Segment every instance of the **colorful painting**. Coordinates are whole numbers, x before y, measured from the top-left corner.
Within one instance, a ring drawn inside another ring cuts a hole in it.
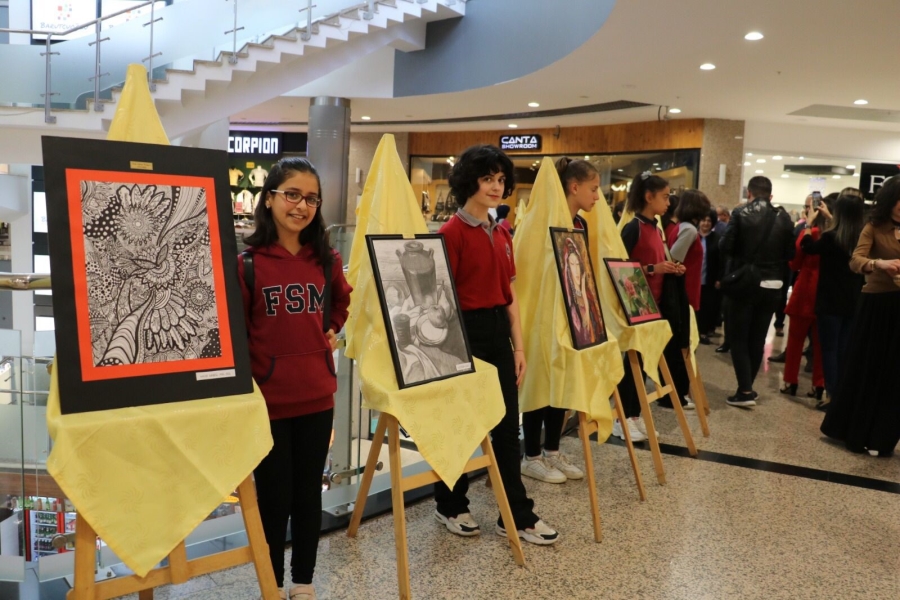
[[[417,235],[413,240],[398,236],[370,236],[366,238],[398,383],[400,389],[474,372],[473,359],[460,315],[460,309],[443,239],[441,235]]]
[[[241,302],[236,273],[236,239],[232,230],[225,153],[184,148],[45,137],[44,150],[54,307],[63,412],[81,412],[245,393],[252,391]]]
[[[559,228],[549,228],[555,255],[557,269],[560,279],[573,346],[577,351],[607,342],[607,336],[599,300],[599,295],[594,271],[588,249],[586,232],[582,230],[571,230]]]
[[[629,325],[634,325],[650,321],[659,320],[662,316],[654,299],[646,278],[639,262],[610,259],[604,259]]]

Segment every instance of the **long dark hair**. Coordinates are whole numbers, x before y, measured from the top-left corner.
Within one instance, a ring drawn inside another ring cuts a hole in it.
[[[318,172],[308,159],[296,157],[288,157],[280,160],[270,170],[262,188],[254,214],[256,230],[250,235],[244,237],[244,243],[253,247],[269,246],[277,241],[278,237],[276,225],[266,201],[273,191],[294,173],[308,173],[315,176],[319,190],[319,196],[321,200],[321,182]],[[299,242],[304,246],[310,244],[316,259],[320,263],[330,257],[330,243],[320,204],[313,219],[299,234]]]
[[[849,258],[856,247],[861,233],[864,227],[864,204],[861,198],[850,195],[842,195],[834,202],[833,211],[833,218],[828,231],[833,233],[837,245],[845,251]]]
[[[875,200],[875,204],[870,215],[870,221],[874,226],[882,225],[891,221],[891,215],[894,207],[900,199],[900,176],[896,175],[886,180],[876,195]]]
[[[636,214],[642,211],[646,204],[646,192],[655,193],[665,188],[670,184],[667,180],[659,176],[645,172],[636,176],[633,181],[629,190],[626,208],[633,213]]]

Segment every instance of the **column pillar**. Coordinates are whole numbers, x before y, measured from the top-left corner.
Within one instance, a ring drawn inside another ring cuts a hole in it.
[[[311,98],[309,111],[308,142],[307,156],[318,171],[321,179],[323,204],[320,209],[328,226],[345,222],[347,211],[347,199],[350,141],[350,99],[324,96]]]

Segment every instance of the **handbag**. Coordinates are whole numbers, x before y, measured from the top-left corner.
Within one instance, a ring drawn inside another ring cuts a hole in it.
[[[725,275],[720,282],[720,290],[725,296],[732,297],[744,296],[759,288],[761,283],[761,276],[755,263],[761,250],[764,246],[774,226],[774,217],[766,228],[762,239],[751,257],[741,266]],[[772,210],[772,215],[777,214]]]

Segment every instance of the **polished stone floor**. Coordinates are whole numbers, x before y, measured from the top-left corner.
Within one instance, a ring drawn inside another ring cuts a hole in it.
[[[697,353],[711,403],[711,438],[702,438],[696,416],[689,416],[701,457],[681,457],[677,447],[685,445],[671,409],[654,408],[657,427],[670,452],[664,458],[668,484],[657,485],[649,452],[642,448],[638,454],[648,495],[646,503],[639,502],[625,448],[613,442],[594,449],[594,465],[602,508],[604,539],[599,545],[593,541],[586,483],[552,485],[525,479],[540,515],[561,531],[561,542],[551,547],[525,546],[527,567],[516,567],[505,540],[492,531],[496,510],[491,493],[479,480],[471,488],[472,513],[485,529],[480,538],[455,538],[434,521],[431,499],[407,507],[412,593],[418,599],[606,598],[611,599],[832,599],[895,600],[900,597],[900,485],[900,461],[900,457],[878,458],[853,454],[825,440],[818,430],[822,415],[805,396],[810,376],[801,373],[801,398],[779,395],[780,365],[768,365],[758,380],[759,405],[751,411],[727,406],[723,399],[735,389],[729,357],[713,353],[714,346],[702,346]],[[397,597],[392,517],[387,515],[364,522],[357,540],[340,531],[322,537],[315,583],[321,599],[388,599]],[[246,566],[157,590],[156,599],[241,600],[259,598],[253,567]],[[791,466],[847,475],[872,485],[851,485],[809,476]],[[580,463],[584,462],[577,438],[564,438],[562,448]],[[780,351],[785,339],[772,337],[766,353]],[[773,473],[773,462],[783,468]]]

